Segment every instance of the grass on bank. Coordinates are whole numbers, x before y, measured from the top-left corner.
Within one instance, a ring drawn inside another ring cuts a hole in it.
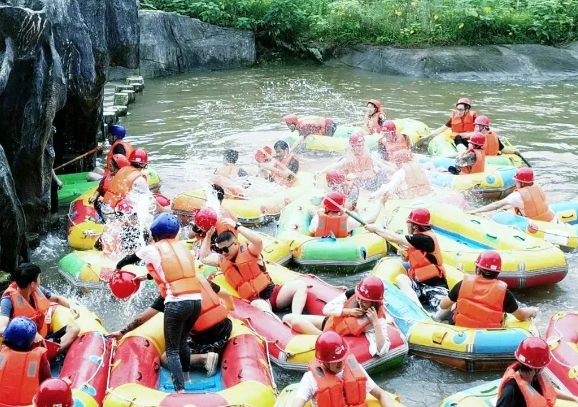
[[[578,0],[333,0],[140,0],[142,8],[176,12],[213,24],[255,31],[257,39],[280,41],[295,45],[313,42],[328,46],[351,44],[374,44],[406,47],[436,45],[477,45],[515,43],[539,43],[552,45],[578,40]]]

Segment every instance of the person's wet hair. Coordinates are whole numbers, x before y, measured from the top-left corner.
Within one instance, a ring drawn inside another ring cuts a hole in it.
[[[283,140],[280,140],[275,143],[273,148],[274,148],[275,151],[280,150],[284,150],[284,151],[289,149],[289,146],[287,142]]]
[[[235,164],[238,160],[239,154],[236,150],[230,149],[225,150],[225,151],[223,156],[226,161],[230,163]]]
[[[18,266],[13,274],[13,278],[19,288],[25,288],[29,286],[33,282],[37,282],[38,276],[42,273],[40,267],[35,264],[31,263],[23,263]]]
[[[220,186],[216,184],[212,184],[212,188],[217,194],[217,199],[221,204],[225,196],[225,192],[223,188]]]

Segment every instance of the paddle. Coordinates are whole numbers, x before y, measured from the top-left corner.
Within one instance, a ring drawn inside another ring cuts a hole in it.
[[[367,223],[359,218],[356,213],[353,212],[338,204],[332,199],[328,196],[325,196],[324,199],[326,199],[330,202],[332,203],[342,211],[354,219],[358,222],[363,226],[367,226]]]
[[[97,146],[89,151],[65,163],[58,166],[59,167],[54,168],[54,170],[58,170],[86,156],[96,152],[103,149],[105,147],[101,146]]]
[[[523,157],[521,153],[517,152],[513,153],[518,156],[527,166],[531,168],[532,166],[528,161],[528,160]]]

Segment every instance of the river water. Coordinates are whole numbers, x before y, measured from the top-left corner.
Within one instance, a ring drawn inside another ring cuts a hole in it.
[[[322,115],[333,118],[339,125],[362,121],[366,99],[376,98],[381,101],[389,118],[416,118],[435,128],[445,123],[456,100],[464,96],[471,97],[476,111],[489,116],[499,134],[508,136],[532,164],[538,181],[544,188],[551,202],[576,200],[578,187],[575,183],[578,166],[574,155],[578,144],[578,82],[533,84],[462,82],[445,82],[392,77],[347,69],[316,67],[267,67],[236,71],[194,74],[147,81],[145,90],[129,108],[130,114],[121,121],[128,129],[128,140],[149,152],[150,162],[161,175],[163,182],[162,192],[171,198],[178,193],[200,186],[200,182],[219,165],[224,148],[236,148],[240,153],[239,162],[250,169],[254,151],[288,134],[288,129],[280,120],[287,113]],[[373,377],[382,387],[401,396],[402,402],[408,406],[437,406],[446,396],[500,376],[501,372],[466,373],[453,370],[410,355],[401,368]],[[63,232],[48,235],[32,256],[45,268],[45,283],[59,293],[76,297],[101,316],[109,331],[121,328],[154,298],[155,292],[150,290],[122,305],[111,299],[109,292],[76,293],[56,273],[58,259],[68,251]],[[551,315],[557,310],[578,309],[576,256],[569,252],[570,274],[558,285],[516,292],[517,299],[524,304],[539,307],[538,325],[543,331]],[[333,160],[327,157],[303,157],[302,169],[313,171]],[[275,370],[279,388],[298,380],[300,375]],[[358,275],[336,278],[327,277],[327,281],[352,286],[360,279]],[[273,233],[275,228],[268,226],[263,231]]]

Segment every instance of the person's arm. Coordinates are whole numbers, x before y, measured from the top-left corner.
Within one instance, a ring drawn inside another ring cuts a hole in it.
[[[237,229],[239,233],[245,237],[249,241],[248,249],[252,254],[256,256],[260,255],[263,248],[263,241],[260,235],[248,228],[240,225]],[[235,228],[236,224],[233,220],[226,218],[222,219],[222,223],[230,227]]]
[[[504,386],[500,396],[496,403],[496,407],[516,407],[518,398],[521,397],[521,392],[520,392],[514,379],[510,379]]]
[[[303,376],[300,382],[293,402],[292,407],[304,407],[307,402],[313,397],[315,390],[314,386],[315,384],[315,380],[310,372],[306,372]]]
[[[56,182],[58,190],[62,189],[63,185],[63,182],[59,179],[54,170],[53,168],[52,170],[52,179]]]
[[[229,311],[231,311],[235,309],[233,298],[229,293],[224,290],[222,290],[220,286],[216,284],[211,281],[209,281],[210,284],[213,290],[222,301]]]
[[[115,269],[119,270],[123,267],[130,264],[134,264],[140,261],[141,259],[135,254],[129,254],[118,262]]]
[[[221,262],[221,255],[211,252],[211,240],[213,235],[215,231],[215,227],[212,227],[206,234],[205,238],[203,240],[199,253],[200,261],[206,265],[218,267]]]
[[[538,309],[535,307],[531,307],[527,308],[518,308],[515,312],[511,313],[520,321],[524,321],[528,320],[537,316]]]
[[[372,390],[371,390],[370,394],[374,397],[379,401],[381,407],[392,407],[396,406],[392,398],[382,389],[378,386],[376,384]]]
[[[124,328],[118,331],[108,334],[107,337],[116,339],[120,339],[121,337],[135,329],[143,324],[148,321],[157,314],[160,312],[153,308],[149,307],[135,318]]]
[[[552,387],[554,387],[556,391],[556,395],[557,399],[563,400],[577,402],[578,404],[578,396],[575,396],[568,392],[559,389],[554,386]]]
[[[350,298],[354,294],[354,290],[349,290],[346,292],[341,294],[335,298],[325,305],[322,311],[323,315],[328,316],[361,316],[365,313],[359,308],[343,308],[348,298],[348,294]]]
[[[368,350],[372,356],[377,355],[382,355],[388,352],[390,347],[390,342],[387,333],[387,322],[385,318],[379,318],[377,313],[373,307],[371,307],[366,312],[367,317],[370,319],[373,329],[365,333],[370,345]]]
[[[9,297],[4,297],[0,302],[0,336],[2,336],[9,322],[12,311],[12,305],[11,301]]]
[[[383,229],[378,226],[374,224],[369,224],[364,227],[369,231],[375,233],[386,240],[399,245],[407,248],[412,246],[406,238],[405,235],[399,235],[386,229]]]
[[[476,209],[466,211],[466,213],[470,214],[474,214],[486,212],[500,209],[509,205],[510,205],[508,198],[504,198],[504,199],[497,201],[491,203]]]
[[[445,310],[450,309],[457,301],[459,296],[459,292],[461,288],[462,282],[460,281],[452,287],[447,296],[442,299],[439,305],[439,309]]]
[[[326,173],[332,170],[341,169],[346,162],[345,157],[342,157],[338,162],[331,164],[318,171],[316,174],[317,175],[324,173]]]
[[[50,302],[53,302],[58,304],[64,307],[69,308],[75,319],[79,317],[80,316],[80,312],[77,306],[68,301],[65,297],[59,295],[53,294],[52,294],[49,299]]]

